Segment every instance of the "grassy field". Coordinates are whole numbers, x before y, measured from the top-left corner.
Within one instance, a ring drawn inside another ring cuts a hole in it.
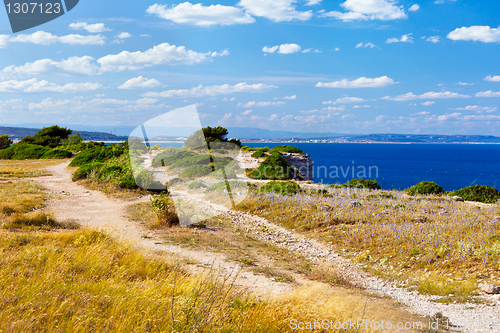
[[[500,205],[475,205],[452,201],[445,197],[431,196],[410,197],[401,192],[372,191],[340,189],[328,189],[328,193],[324,195],[302,193],[295,196],[283,196],[275,194],[252,194],[237,209],[264,217],[289,229],[301,232],[330,244],[345,255],[363,264],[366,270],[426,294],[446,296],[450,301],[463,300],[476,293],[477,284],[482,281],[499,284],[500,280],[500,230]]]
[[[189,275],[183,269],[182,264],[142,253],[128,244],[118,242],[103,232],[85,229],[75,230],[62,230],[65,224],[54,220],[49,213],[36,212],[44,207],[47,197],[34,182],[10,177],[12,173],[5,175],[12,180],[1,180],[0,201],[2,205],[0,239],[0,332],[56,332],[60,331],[83,332],[93,331],[128,332],[160,331],[167,332],[284,332],[290,331],[290,319],[296,319],[301,322],[314,322],[320,318],[335,322],[366,316],[361,297],[346,299],[340,305],[332,295],[332,291],[311,286],[276,299],[258,300],[243,290],[235,287],[231,281],[214,271],[208,271],[200,275]],[[43,175],[42,167],[54,163],[50,161],[39,162],[23,161],[27,165],[21,168],[33,174]],[[33,218],[30,214],[44,214],[42,218]],[[1,161],[0,168],[13,165]],[[353,332],[357,329],[348,329],[341,332]]]

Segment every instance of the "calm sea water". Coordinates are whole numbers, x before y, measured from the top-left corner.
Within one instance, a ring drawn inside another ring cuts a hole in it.
[[[455,190],[475,184],[486,185],[500,188],[500,145],[434,144],[344,144],[322,143],[294,143],[293,145],[310,155],[315,165],[315,181],[327,184],[338,183],[343,183],[362,174],[365,167],[368,179],[376,179],[383,189],[404,189],[424,180],[434,181],[446,190]],[[265,146],[274,147],[280,144],[268,143],[244,143],[251,147],[261,147]],[[353,165],[355,170],[355,177],[351,177]],[[334,172],[324,172],[325,168]],[[335,171],[338,170],[338,179]],[[372,171],[369,175],[370,166]]]
[[[290,145],[298,147],[311,156],[314,163],[314,181],[326,184],[343,183],[355,178],[376,179],[383,189],[404,189],[424,180],[433,181],[440,185],[446,190],[455,190],[475,184],[487,185],[500,188],[500,145],[434,144],[345,144],[323,143],[295,143]],[[266,146],[273,148],[281,143],[243,143],[253,148]],[[182,147],[182,143],[163,143],[162,146]]]

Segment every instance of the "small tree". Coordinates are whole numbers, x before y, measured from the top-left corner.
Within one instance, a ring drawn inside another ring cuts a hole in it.
[[[56,125],[51,126],[43,128],[33,136],[27,136],[22,139],[21,142],[43,146],[54,148],[58,146],[61,141],[67,139],[72,132],[72,129],[62,128]]]
[[[13,142],[14,141],[10,140],[7,134],[5,134],[0,136],[0,149],[5,149],[9,147]]]
[[[64,140],[63,146],[74,146],[79,144],[83,142],[83,140],[79,132],[73,134]]]
[[[208,144],[213,143],[228,142],[236,144],[237,146],[241,146],[240,140],[236,139],[232,139],[230,140],[225,137],[228,135],[228,130],[222,126],[212,127],[208,126],[195,132],[191,135],[188,138],[185,142],[186,147],[191,148],[199,147]]]

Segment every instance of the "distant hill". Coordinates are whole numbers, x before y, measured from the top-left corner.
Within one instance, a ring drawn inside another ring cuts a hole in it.
[[[0,135],[7,134],[9,138],[19,140],[29,135],[33,135],[38,132],[42,128],[32,128],[10,127],[0,127]],[[73,133],[79,132],[84,140],[99,141],[123,141],[127,140],[127,137],[113,135],[111,134],[99,132],[77,131],[73,130]]]

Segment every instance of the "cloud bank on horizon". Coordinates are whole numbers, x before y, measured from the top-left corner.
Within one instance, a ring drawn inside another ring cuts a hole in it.
[[[155,0],[127,3],[110,0],[106,7],[96,0],[87,0],[63,17],[19,34],[9,34],[7,15],[0,10],[0,53],[0,118],[2,124],[53,123],[110,126],[137,125],[168,111],[196,103],[204,125],[238,126],[303,132],[485,134],[500,136],[500,65],[496,57],[500,49],[500,3],[490,0],[478,3],[471,0],[422,2],[406,0],[246,0],[189,2]]]

